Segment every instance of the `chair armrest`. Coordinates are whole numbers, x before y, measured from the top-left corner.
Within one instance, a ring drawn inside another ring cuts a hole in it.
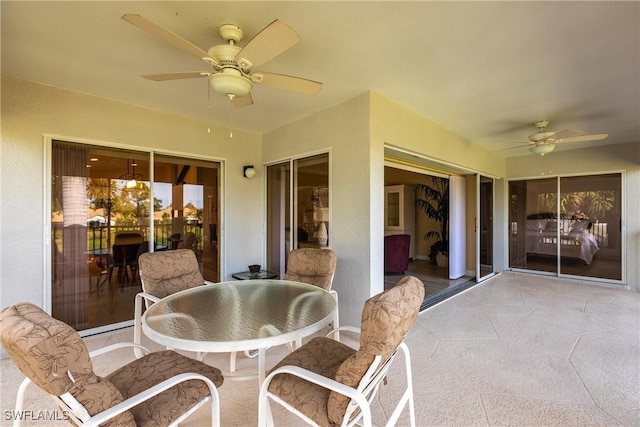
[[[122,348],[127,348],[131,347],[142,350],[143,354],[148,354],[151,352],[147,348],[139,344],[134,343],[130,342],[124,342],[112,344],[90,352],[89,355],[91,358]]]
[[[259,400],[262,401],[268,393],[277,398],[278,396],[268,392],[268,388],[271,381],[275,375],[287,373],[303,379],[346,396],[353,400],[360,407],[363,420],[363,425],[372,425],[371,412],[367,398],[358,390],[336,381],[300,367],[291,365],[285,365],[275,370],[269,374],[263,383],[260,390],[260,396]]]
[[[100,412],[84,422],[82,426],[97,426],[112,418],[149,399],[172,387],[177,384],[190,380],[196,379],[204,381],[210,390],[210,395],[213,401],[214,411],[218,413],[217,419],[219,419],[219,399],[217,389],[214,383],[208,378],[203,375],[195,373],[183,373],[170,378],[113,406],[104,411]]]
[[[145,300],[149,300],[153,302],[157,302],[160,301],[161,298],[159,298],[151,294],[144,292],[140,292],[136,294],[136,298],[141,298]]]
[[[361,333],[361,329],[359,328],[354,327],[350,326],[341,326],[330,331],[324,336],[329,339],[332,335],[337,334],[342,331],[347,332],[353,333],[359,336]],[[339,342],[339,337],[338,340]]]

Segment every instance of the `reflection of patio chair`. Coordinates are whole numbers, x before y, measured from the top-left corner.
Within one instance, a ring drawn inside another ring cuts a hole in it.
[[[197,236],[196,238],[196,233],[189,231],[188,233],[184,235],[184,239],[180,245],[178,247],[182,249],[190,249],[195,252],[196,250],[195,246],[198,240]]]
[[[177,249],[181,239],[181,233],[175,233],[171,235],[169,239],[170,241],[170,249],[173,250]]]

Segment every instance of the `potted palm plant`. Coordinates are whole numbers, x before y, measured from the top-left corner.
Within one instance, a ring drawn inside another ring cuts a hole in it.
[[[434,221],[437,225],[438,229],[429,231],[424,234],[424,240],[436,239],[430,248],[429,258],[432,263],[440,265],[448,265],[448,230],[449,208],[449,180],[446,178],[431,176],[431,185],[423,184],[417,184],[416,187],[419,197],[416,202],[417,207],[425,213],[428,218]]]

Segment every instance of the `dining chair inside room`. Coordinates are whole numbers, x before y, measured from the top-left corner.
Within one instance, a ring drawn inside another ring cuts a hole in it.
[[[259,426],[273,425],[270,402],[278,403],[311,425],[328,426],[351,426],[357,423],[366,426],[372,426],[372,416],[370,407],[397,354],[404,354],[404,379],[391,377],[387,379],[403,384],[405,388],[389,417],[386,425],[394,425],[406,406],[409,412],[410,425],[415,426],[415,415],[410,354],[404,340],[418,317],[425,291],[423,283],[414,276],[406,276],[396,286],[366,300],[362,313],[360,329],[345,326],[338,329],[359,334],[359,345],[356,350],[332,338],[334,330],[326,336],[314,338],[284,358],[270,370],[261,386],[259,396]]]
[[[180,291],[202,285],[205,283],[194,252],[189,249],[178,249],[170,251],[148,252],[140,255],[138,262],[138,269],[142,287],[142,291],[135,296],[134,317],[134,343],[141,344],[141,326],[143,310],[143,303],[146,309],[152,304],[167,296]],[[134,348],[135,356],[140,357],[141,353]],[[197,358],[201,359],[205,355],[199,354]]]
[[[187,249],[192,250],[196,255],[197,256],[199,255],[198,250],[198,240],[196,234],[193,232],[187,232],[184,237],[183,241],[179,244],[178,248]]]
[[[99,364],[99,355],[122,348],[133,343],[118,343],[89,353],[84,342],[77,332],[67,324],[52,317],[35,305],[28,303],[21,303],[6,308],[0,312],[0,342],[12,360],[26,377],[19,387],[16,401],[15,414],[24,413],[24,396],[31,382],[53,397],[59,407],[72,424],[132,426],[153,425],[176,425],[185,419],[205,402],[211,400],[212,425],[219,425],[220,410],[218,391],[224,380],[219,369],[169,350],[150,353],[145,349],[145,355],[102,377],[96,375],[92,367]],[[19,416],[13,425],[19,424]]]
[[[128,271],[131,271],[131,278],[133,282],[135,278],[133,266],[135,262],[139,247],[143,243],[144,239],[143,234],[137,231],[124,231],[116,234],[114,238],[114,242],[112,250],[112,259],[109,274],[110,281],[114,268],[118,267],[118,278],[122,284],[129,281],[129,277]]]

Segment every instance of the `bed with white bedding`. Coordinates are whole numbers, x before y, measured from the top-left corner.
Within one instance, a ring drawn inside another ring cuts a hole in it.
[[[526,243],[527,253],[532,254],[551,255],[556,256],[558,252],[558,238],[560,242],[560,256],[564,258],[575,258],[583,260],[587,265],[591,264],[594,256],[599,249],[598,243],[595,237],[590,232],[591,227],[588,220],[574,220],[564,219],[558,220],[550,218],[543,219],[527,219],[527,232]]]

